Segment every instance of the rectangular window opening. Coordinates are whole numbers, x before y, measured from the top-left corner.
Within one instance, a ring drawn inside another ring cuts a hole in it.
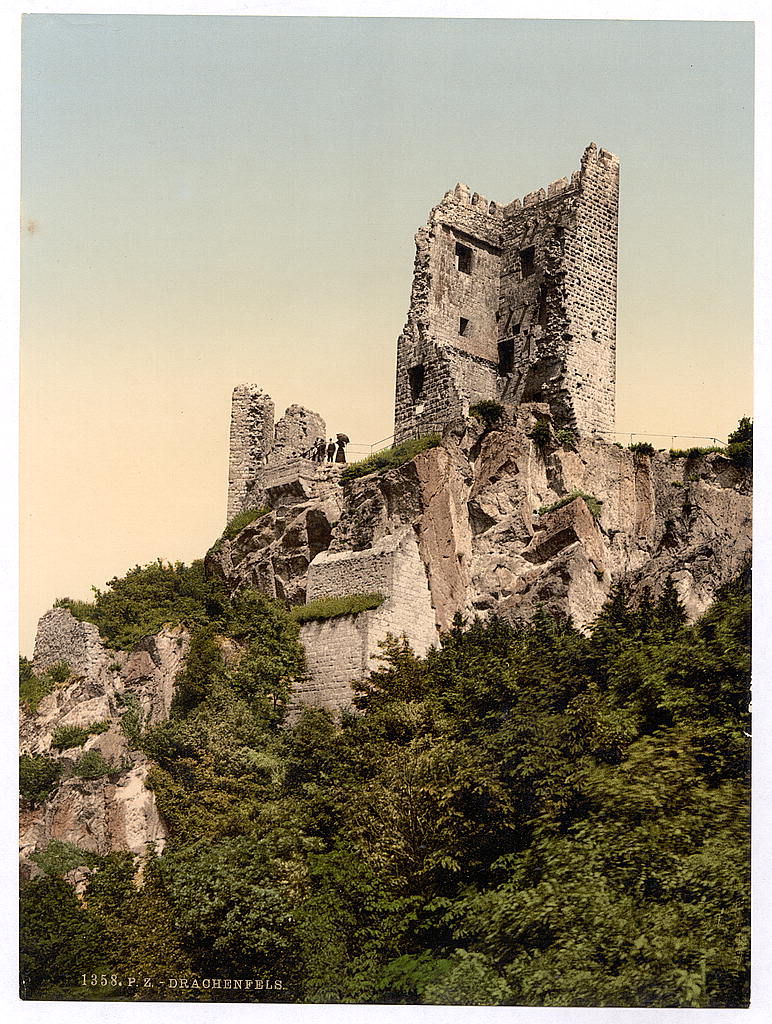
[[[408,368],[408,375],[412,400],[414,404],[419,400],[423,389],[425,373],[424,365],[422,364]]]
[[[457,242],[455,246],[455,263],[457,271],[467,274],[471,274],[472,270],[472,249],[462,244]]]
[[[465,336],[469,334],[469,327],[470,323],[469,319],[464,317],[460,317],[459,328],[459,336]]]
[[[514,339],[507,339],[498,343],[498,369],[501,374],[508,374],[512,372],[514,363]]]
[[[531,276],[535,271],[535,246],[530,246],[520,251],[521,276],[524,278]]]

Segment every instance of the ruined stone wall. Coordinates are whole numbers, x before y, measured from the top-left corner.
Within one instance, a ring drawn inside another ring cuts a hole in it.
[[[250,505],[246,502],[248,494],[273,447],[274,429],[274,404],[270,396],[254,385],[239,385],[233,390],[230,433],[229,482],[228,490],[227,517],[228,522]]]
[[[349,685],[380,665],[381,644],[388,634],[406,637],[417,654],[424,655],[437,638],[435,616],[425,569],[412,528],[406,527],[383,538],[370,548],[360,551],[319,554],[309,569],[307,588],[308,602],[324,597],[352,595],[379,591],[387,598],[378,608],[353,615],[340,616],[321,622],[306,622],[301,628],[301,639],[305,649],[309,679],[294,690],[295,714],[300,706],[318,706],[338,709],[350,703],[354,692]]]
[[[408,321],[398,343],[395,407],[395,436],[397,441],[430,431],[465,413],[473,403],[487,397],[513,405],[534,401],[547,403],[557,426],[571,425],[583,434],[613,429],[614,421],[618,160],[593,144],[584,153],[580,170],[503,207],[487,200],[459,184],[431,211],[429,224],[416,235],[417,252]]]
[[[286,411],[284,416],[276,423],[273,448],[269,461],[272,465],[292,458],[305,455],[320,436],[326,439],[326,423],[320,415],[294,403]]]
[[[433,340],[494,363],[497,359],[497,314],[501,260],[500,239],[503,218],[499,208],[476,193],[470,197],[467,186],[458,185],[432,212],[430,264],[429,314]]]
[[[582,159],[580,197],[577,205],[576,234],[566,236],[566,304],[571,326],[571,339],[566,367],[567,385],[572,395],[579,433],[589,434],[594,430],[613,431],[615,424],[615,377],[618,197],[619,193],[619,161],[614,155],[591,145]]]
[[[325,437],[326,424],[321,416],[297,404],[291,405],[279,421],[274,423],[274,404],[270,396],[254,385],[239,385],[233,390],[230,436],[230,451],[227,523],[241,512],[262,507],[265,503],[266,482],[277,472],[282,473],[286,464],[307,454],[319,437]],[[313,475],[314,463],[308,462],[309,472]]]
[[[320,707],[335,712],[350,705],[354,694],[350,682],[364,678],[367,658],[368,636],[367,612],[357,615],[346,615],[323,621],[305,623],[301,626],[300,637],[305,650],[308,670],[308,679],[294,687],[290,706],[289,721],[295,720],[303,707]]]
[[[59,662],[66,662],[75,675],[87,676],[100,670],[106,658],[105,649],[96,625],[75,619],[67,608],[52,608],[43,615],[38,624],[33,655],[33,670],[39,675]]]
[[[563,179],[550,186],[547,193],[542,189],[527,195],[521,203],[518,199],[505,209],[504,248],[499,306],[499,343],[502,356],[500,395],[502,400],[517,404],[523,401],[547,401],[561,422],[573,423],[571,397],[566,387],[564,370],[567,353],[569,327],[565,306],[565,238],[574,230],[577,188]]]

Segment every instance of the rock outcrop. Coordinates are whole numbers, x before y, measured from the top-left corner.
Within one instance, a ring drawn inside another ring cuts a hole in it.
[[[454,421],[446,427],[441,445],[392,470],[354,479],[341,487],[330,475],[316,497],[311,484],[303,484],[302,495],[293,495],[289,480],[272,492],[276,507],[270,516],[243,531],[217,554],[216,569],[233,591],[247,584],[293,601],[302,599],[315,549],[340,552],[365,550],[408,525],[414,530],[428,580],[438,631],[447,628],[456,612],[466,616],[497,614],[513,619],[529,618],[540,604],[585,628],[597,615],[614,583],[626,580],[634,596],[647,587],[656,597],[668,576],[672,576],[691,620],[704,611],[720,586],[737,573],[751,552],[751,475],[718,452],[672,457],[667,451],[648,455],[589,438],[576,440],[574,450],[553,442],[540,446],[530,437],[537,421],[550,422],[549,406],[531,403],[505,415],[495,428],[486,428],[474,419]],[[572,493],[596,499],[595,515],[582,496],[564,503]]]
[[[66,608],[53,608],[44,615],[39,625],[32,664],[37,675],[64,661],[70,669],[70,679],[41,699],[36,711],[20,710],[20,753],[56,759],[62,771],[61,782],[41,806],[21,812],[21,869],[27,878],[39,871],[29,855],[54,840],[72,843],[89,852],[104,854],[122,849],[141,854],[149,841],[162,848],[167,834],[158,812],[153,795],[144,785],[151,763],[131,743],[132,730],[125,727],[124,716],[132,716],[136,728],[156,724],[168,718],[176,676],[184,662],[190,641],[185,630],[171,627],[143,640],[131,653],[107,649],[94,624],[77,621]],[[74,748],[60,750],[54,743],[56,731],[66,727],[99,728]],[[82,777],[78,768],[84,753],[100,754],[106,769],[98,778]]]

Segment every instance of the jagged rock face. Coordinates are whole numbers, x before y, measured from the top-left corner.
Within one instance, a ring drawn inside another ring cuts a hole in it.
[[[496,429],[485,429],[475,420],[457,420],[447,426],[441,446],[423,453],[404,466],[351,481],[341,491],[335,515],[329,516],[330,494],[324,505],[324,540],[330,552],[361,551],[410,524],[415,531],[431,591],[438,628],[446,629],[456,612],[468,615],[497,613],[513,619],[529,618],[541,604],[583,628],[597,616],[614,582],[627,580],[634,595],[648,586],[656,597],[667,576],[672,575],[691,620],[703,612],[720,586],[736,574],[751,551],[751,476],[718,453],[673,459],[666,452],[647,457],[598,440],[580,439],[575,452],[552,444],[541,450],[529,436],[537,420],[550,420],[549,406],[532,402],[507,415]],[[233,590],[248,584],[295,601],[304,593],[309,550],[307,521],[320,502],[310,499],[291,512],[285,508],[261,528],[238,535],[218,569]],[[592,495],[602,503],[597,522],[582,498],[554,511],[544,511],[573,491]]]
[[[182,628],[166,628],[156,636],[145,638],[131,653],[107,649],[94,625],[76,620],[66,608],[53,608],[40,620],[32,665],[38,674],[62,660],[71,667],[71,680],[43,698],[35,712],[20,711],[20,753],[55,757],[65,769],[61,783],[40,808],[24,812],[21,817],[22,872],[29,877],[38,871],[29,855],[54,839],[75,844],[84,849],[101,854],[119,850],[141,853],[147,842],[156,842],[160,849],[167,835],[152,793],[144,785],[150,765],[142,753],[132,747],[122,726],[123,715],[138,705],[144,726],[156,724],[168,718],[176,675],[183,666],[190,639]],[[82,746],[60,752],[52,746],[55,729],[64,726],[86,727],[94,723],[110,723],[107,731],[90,735]],[[85,779],[72,772],[80,756],[87,751],[99,751],[111,772],[97,779]]]
[[[337,499],[340,489],[336,479],[334,499],[323,495],[313,500],[283,504],[244,529],[232,540],[224,539],[206,554],[205,565],[208,574],[222,581],[232,595],[242,589],[253,588],[272,597],[294,604],[305,603],[307,569],[315,556],[329,547],[334,526],[341,512]]]

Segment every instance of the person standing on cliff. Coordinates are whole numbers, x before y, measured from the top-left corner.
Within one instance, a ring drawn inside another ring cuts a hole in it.
[[[323,437],[319,437],[316,442],[315,461],[319,463],[323,463],[325,459],[326,444]]]
[[[326,449],[327,453],[327,462],[332,463],[334,459],[335,453],[335,443],[331,437]]]
[[[346,463],[345,446],[349,443],[349,439],[347,435],[338,432],[337,437],[337,451],[335,457],[335,463]]]

